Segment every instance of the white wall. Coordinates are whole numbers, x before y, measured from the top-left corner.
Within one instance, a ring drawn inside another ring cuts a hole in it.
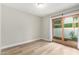
[[[0,49],[1,47],[1,3],[0,5]],[[1,53],[1,49],[0,51]]]
[[[42,18],[42,38],[48,41],[52,41],[52,21],[49,16],[47,17]]]
[[[2,8],[2,32],[1,30],[2,34],[2,39],[1,44],[2,42],[2,48],[4,48],[10,45],[10,46],[16,44],[24,42],[31,40],[38,39],[40,38],[40,18],[36,16],[31,15],[18,10],[8,7],[3,5]]]

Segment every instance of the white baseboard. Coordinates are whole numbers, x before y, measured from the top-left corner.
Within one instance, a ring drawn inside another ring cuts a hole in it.
[[[47,41],[52,41],[52,39],[40,38],[41,39]]]
[[[34,42],[32,41],[41,40],[39,39],[32,39],[34,40],[30,40],[22,42],[15,44],[7,45],[0,48],[1,50],[4,49],[16,46],[21,45],[27,43]]]

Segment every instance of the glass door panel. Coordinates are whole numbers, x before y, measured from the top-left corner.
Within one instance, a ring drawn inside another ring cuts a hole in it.
[[[78,17],[68,17],[64,18],[64,39],[67,40],[72,40],[77,41],[78,31]]]
[[[73,26],[72,28],[73,21],[73,17],[66,17],[68,18],[64,18],[64,39],[66,40],[67,39],[71,39],[70,33],[73,31]]]
[[[60,38],[61,40],[61,31],[62,33],[61,24],[61,18],[58,18],[54,19],[54,27],[53,25],[54,31],[53,30],[54,33],[54,38]]]

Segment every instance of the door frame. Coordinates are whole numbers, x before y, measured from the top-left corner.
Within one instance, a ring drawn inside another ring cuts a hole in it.
[[[57,18],[61,18],[62,31],[62,33],[61,38],[63,42],[64,40],[64,21],[63,23],[64,18],[69,17],[76,17],[76,15],[79,19],[79,12],[78,14],[76,14],[65,16],[61,16]],[[51,17],[52,21],[52,34],[53,34],[52,38],[54,38],[54,21],[56,18],[55,17]],[[78,30],[79,28],[79,20],[78,21]]]

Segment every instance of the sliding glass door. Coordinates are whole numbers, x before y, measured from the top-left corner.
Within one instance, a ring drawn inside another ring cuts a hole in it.
[[[65,17],[64,20],[64,40],[70,40],[77,41],[78,33],[78,17],[74,17],[70,16],[71,17]]]
[[[57,18],[53,20],[53,25],[54,31],[53,32],[54,36],[52,37],[59,39],[61,39],[62,33],[61,34],[62,30],[61,21],[62,18]]]
[[[76,15],[72,16],[62,17],[54,19],[53,20],[53,37],[55,41],[60,42],[64,44],[70,45],[76,47],[77,47],[78,36],[79,26],[78,27],[79,23],[79,15]]]

